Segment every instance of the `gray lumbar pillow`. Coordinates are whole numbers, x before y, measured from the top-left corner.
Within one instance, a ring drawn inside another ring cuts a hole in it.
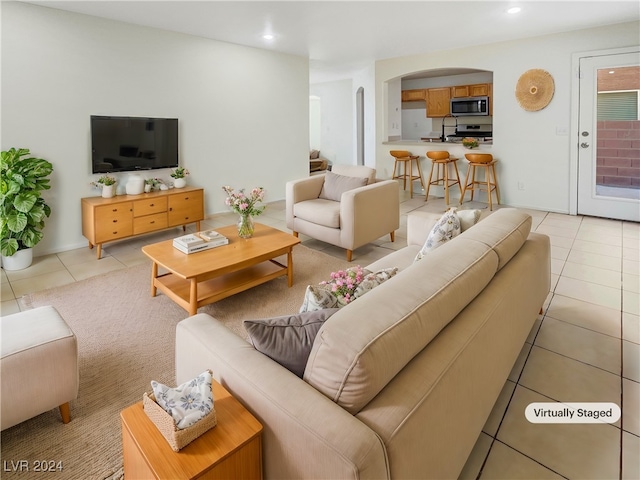
[[[367,185],[368,179],[363,177],[353,177],[336,174],[330,171],[325,174],[325,179],[319,198],[331,200],[339,202],[343,193],[350,190]]]
[[[296,314],[257,320],[245,320],[243,324],[249,336],[250,341],[257,350],[271,358],[298,376],[302,378],[311,349],[316,336],[323,323],[334,313],[338,311],[337,307]]]

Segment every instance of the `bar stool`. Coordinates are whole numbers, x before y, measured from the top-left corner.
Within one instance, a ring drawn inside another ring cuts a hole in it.
[[[462,188],[457,165],[458,157],[451,157],[448,151],[428,151],[426,155],[432,160],[432,166],[428,181],[426,192],[425,203],[428,199],[429,191],[431,185],[435,185],[438,186],[442,184],[444,188],[446,205],[449,205],[449,188],[457,183],[462,197]],[[455,174],[455,178],[449,178],[449,167],[452,163]],[[434,168],[436,171],[436,176],[433,180]]]
[[[466,177],[459,204],[463,204],[465,193],[470,190],[471,192],[471,201],[473,201],[474,190],[481,190],[486,188],[488,197],[489,210],[492,210],[492,199],[491,192],[495,190],[497,204],[500,204],[499,190],[495,170],[496,161],[491,154],[464,154],[469,163]],[[476,180],[476,168],[480,168],[485,170],[485,176],[483,181]]]
[[[419,179],[423,189],[425,188],[419,161],[419,156],[413,155],[409,151],[397,150],[390,151],[390,155],[394,157],[395,161],[392,179],[403,179],[403,189],[406,190],[407,179],[409,182],[410,198],[413,198],[413,181]],[[417,175],[413,175],[413,163],[415,161],[417,171]],[[403,166],[403,172],[401,175],[399,167],[401,163]]]

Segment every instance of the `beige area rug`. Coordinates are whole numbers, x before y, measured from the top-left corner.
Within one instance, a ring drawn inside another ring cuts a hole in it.
[[[34,461],[55,461],[63,469],[47,476],[58,479],[90,479],[123,478],[120,411],[132,404],[141,401],[143,393],[151,390],[150,380],[175,386],[174,354],[175,328],[177,323],[189,315],[162,294],[154,298],[150,297],[150,263],[91,278],[80,282],[22,297],[23,308],[54,305],[78,337],[80,385],[78,398],[71,403],[71,423],[62,425],[58,408],[1,432],[1,452],[3,466],[2,479],[33,478],[34,472],[11,472],[11,465],[25,459],[32,468]],[[347,267],[346,262],[300,245],[294,248],[294,287],[288,288],[285,276],[200,309],[222,321],[235,332],[244,337],[243,320],[268,317],[298,312],[306,286],[329,278],[330,272]]]

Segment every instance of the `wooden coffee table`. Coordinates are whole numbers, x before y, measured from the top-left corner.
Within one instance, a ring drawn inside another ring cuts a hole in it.
[[[215,229],[229,239],[230,244],[186,255],[172,246],[173,239],[145,246],[141,249],[152,261],[151,295],[156,296],[157,288],[192,315],[196,314],[199,307],[210,304],[281,276],[287,276],[289,288],[293,285],[293,247],[301,241],[292,235],[271,227],[256,223],[254,237],[247,239],[239,238],[236,225]],[[287,264],[283,265],[274,258],[287,254]],[[159,267],[166,269],[169,273],[159,274]]]

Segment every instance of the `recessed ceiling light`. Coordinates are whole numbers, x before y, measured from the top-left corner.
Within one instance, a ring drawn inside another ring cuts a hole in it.
[[[512,7],[507,10],[507,13],[511,14],[515,14],[520,12],[521,11],[521,7]]]
[[[265,34],[261,37],[266,40],[272,40],[274,39],[274,35],[272,34]]]

